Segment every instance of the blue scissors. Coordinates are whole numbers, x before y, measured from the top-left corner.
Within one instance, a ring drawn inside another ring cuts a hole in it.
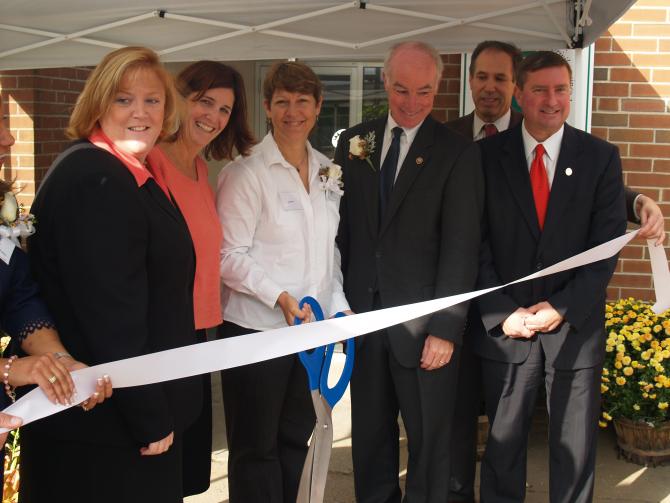
[[[328,377],[334,349],[334,344],[318,347],[311,352],[303,351],[299,353],[299,357],[307,372],[312,401],[316,415],[316,421],[301,477],[296,503],[322,503],[323,501],[333,439],[332,409],[342,397],[347,387],[351,377],[354,361],[354,339],[348,339],[346,345],[346,358],[343,371],[337,382],[332,388],[328,386]],[[322,308],[314,298],[307,296],[302,299],[299,304],[301,310],[305,303],[309,304],[316,320],[321,322],[324,318]],[[296,317],[295,324],[300,324],[301,320]],[[346,316],[342,313],[337,313],[335,317]]]

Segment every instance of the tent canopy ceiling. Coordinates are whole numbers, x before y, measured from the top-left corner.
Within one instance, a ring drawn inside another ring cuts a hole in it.
[[[442,53],[469,52],[481,40],[494,39],[512,42],[525,50],[577,47],[590,44],[628,9],[636,0],[374,0],[360,1],[326,0],[204,0],[196,1],[156,0],[4,0],[0,5],[0,69],[13,69],[95,65],[109,50],[127,45],[144,45],[158,51],[164,61],[280,59],[284,58],[356,60],[381,59],[391,44],[408,39],[420,39],[433,45]]]

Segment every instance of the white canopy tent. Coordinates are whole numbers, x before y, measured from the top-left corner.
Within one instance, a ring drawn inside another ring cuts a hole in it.
[[[239,0],[117,0],[113,2],[96,0],[0,0],[0,70],[95,65],[108,50],[127,45],[145,45],[158,51],[165,62],[190,61],[202,59],[231,60],[253,60],[289,58],[360,61],[382,58],[389,45],[404,39],[420,39],[434,45],[442,53],[469,52],[481,40],[495,39],[513,42],[524,50],[578,48],[589,45],[633,4],[635,0]]]

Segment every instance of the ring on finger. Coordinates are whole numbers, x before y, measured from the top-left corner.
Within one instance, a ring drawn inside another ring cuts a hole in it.
[[[88,399],[80,404],[81,408],[85,411],[88,411]]]
[[[447,363],[444,361],[440,360],[439,363],[440,365],[444,365]]]
[[[54,374],[48,378],[48,381],[52,384],[54,384],[58,379],[56,375]]]

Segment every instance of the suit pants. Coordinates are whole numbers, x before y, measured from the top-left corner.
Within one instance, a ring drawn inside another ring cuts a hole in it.
[[[482,409],[482,401],[483,397],[481,373],[481,358],[475,354],[472,348],[472,340],[465,334],[459,365],[459,371],[457,383],[457,395],[454,413],[450,454],[452,462],[449,484],[449,502],[475,502],[475,484],[477,452],[478,417]]]
[[[230,503],[295,503],[300,479],[308,447],[308,440],[314,428],[316,419],[310,394],[306,371],[295,354],[258,363],[221,371],[223,398],[229,454],[228,463],[229,493]],[[221,338],[257,332],[225,321],[218,331]]]
[[[457,347],[450,363],[438,370],[426,371],[419,368],[407,368],[400,365],[390,349],[386,330],[364,336],[358,345],[351,384],[352,416],[352,450],[355,490],[357,503],[398,503],[402,500],[399,484],[399,437],[398,414],[400,410],[407,434],[408,461],[404,503],[445,503],[448,494],[449,450],[451,423],[455,397],[455,382],[457,374],[459,348]]]
[[[551,503],[586,503],[592,501],[599,408],[601,367],[578,369],[556,369],[546,359],[540,342],[536,338],[527,344],[532,344],[529,356],[523,363],[515,364],[482,359],[486,406],[490,424],[489,438],[481,469],[481,503],[501,503],[524,502],[525,492],[528,436],[539,388],[544,379],[549,417],[549,470]]]

